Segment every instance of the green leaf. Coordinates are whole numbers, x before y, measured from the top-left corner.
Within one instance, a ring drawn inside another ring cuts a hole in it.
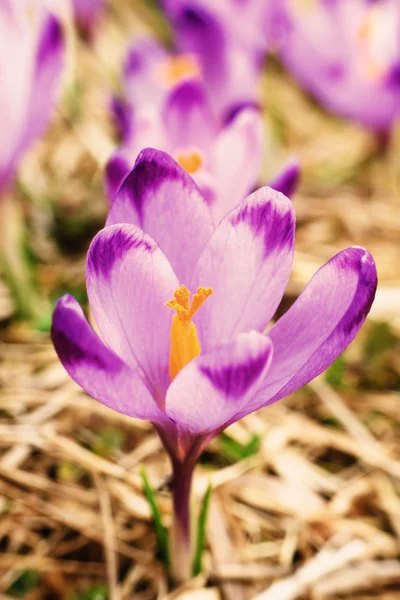
[[[328,384],[335,389],[339,389],[343,386],[343,382],[344,376],[346,372],[346,363],[343,353],[335,360],[327,370],[325,374],[325,379]]]
[[[156,496],[150,484],[144,468],[141,468],[140,473],[142,479],[144,490],[152,513],[159,549],[164,563],[168,568],[169,562],[169,557],[168,534],[167,530],[163,524],[161,513],[158,506]]]
[[[212,489],[211,482],[207,488],[206,492],[204,496],[201,510],[199,516],[198,523],[198,527],[195,550],[193,564],[193,575],[196,576],[200,574],[202,570],[202,560],[205,543],[206,526],[209,507]]]
[[[229,437],[225,432],[219,436],[220,448],[221,454],[228,460],[233,463],[251,456],[255,454],[259,451],[261,440],[261,436],[255,433],[247,444],[243,445]]]
[[[19,597],[23,598],[25,595],[38,586],[40,580],[40,576],[38,571],[34,570],[26,570],[21,572],[17,579],[13,583],[7,591],[8,594],[15,597]]]
[[[108,590],[107,586],[103,585],[97,585],[90,588],[84,592],[76,596],[75,596],[73,600],[108,600]]]

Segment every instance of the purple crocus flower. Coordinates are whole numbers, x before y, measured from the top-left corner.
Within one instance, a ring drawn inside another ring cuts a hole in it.
[[[386,132],[400,113],[400,3],[396,0],[328,0],[317,0],[305,3],[283,0],[270,3],[269,30],[274,38],[278,53],[284,65],[322,104],[335,113],[360,122],[373,130]]]
[[[113,112],[122,140],[122,147],[111,159],[106,169],[106,188],[108,196],[112,200],[123,178],[128,172],[142,148],[150,146],[167,151],[192,175],[211,207],[216,223],[255,187],[260,172],[263,152],[263,123],[259,111],[251,107],[243,107],[225,126],[213,109],[208,88],[200,77],[199,67],[193,55],[170,55],[157,41],[144,39],[138,42],[130,49],[124,68],[124,99],[114,99]],[[276,188],[291,196],[297,184],[300,169],[296,162],[290,161],[276,179]]]
[[[59,21],[45,9],[40,6],[34,19],[30,19],[26,6],[12,0],[0,0],[0,115],[1,131],[0,154],[0,196],[9,187],[22,156],[32,143],[44,132],[52,113],[57,92],[59,87],[64,57],[64,43],[63,34]]]
[[[105,0],[72,0],[72,4],[75,20],[80,30],[85,37],[90,40],[93,36],[94,30],[101,14],[104,9]]]
[[[52,338],[59,357],[71,377],[89,394],[110,408],[132,417],[151,420],[170,457],[173,470],[173,556],[175,577],[190,577],[191,553],[189,498],[192,473],[197,459],[207,443],[230,424],[252,412],[275,402],[304,385],[323,371],[342,353],[358,332],[368,313],[375,294],[377,279],[374,261],[366,249],[355,247],[340,252],[317,272],[292,307],[265,333],[286,288],[293,261],[295,220],[292,203],[283,195],[267,187],[259,189],[226,215],[215,229],[208,205],[188,173],[166,154],[153,151],[152,164],[148,152],[125,180],[112,205],[107,226],[96,235],[89,249],[87,263],[87,287],[90,304],[101,338],[90,327],[77,301],[68,294],[58,301],[54,314]]]
[[[194,54],[198,60],[207,89],[211,91],[211,99],[215,110],[227,121],[241,107],[245,105],[258,106],[259,96],[260,75],[267,49],[266,36],[267,13],[264,0],[190,0],[164,0],[163,4],[165,11],[171,22],[178,50]]]

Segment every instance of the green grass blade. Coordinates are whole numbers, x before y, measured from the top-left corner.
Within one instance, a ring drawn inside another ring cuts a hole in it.
[[[198,529],[197,534],[195,551],[193,563],[193,575],[196,576],[200,574],[202,570],[202,560],[205,542],[206,526],[209,507],[212,489],[211,482],[207,488],[206,492],[204,496],[201,510],[199,515],[198,524]]]
[[[141,468],[140,473],[142,480],[145,493],[150,507],[154,522],[157,540],[162,559],[166,566],[169,567],[169,556],[168,533],[162,521],[162,517],[158,506],[155,493],[150,484],[144,468]]]

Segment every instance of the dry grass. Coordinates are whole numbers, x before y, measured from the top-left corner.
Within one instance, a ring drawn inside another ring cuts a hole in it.
[[[229,429],[225,438],[213,441],[197,470],[194,494],[200,498],[210,478],[214,485],[204,574],[180,590],[170,592],[162,567],[156,560],[155,539],[139,476],[139,465],[145,465],[168,523],[170,499],[165,481],[170,467],[157,437],[149,424],[129,419],[102,407],[72,383],[56,358],[47,333],[13,321],[6,289],[0,288],[1,337],[0,358],[0,600],[20,596],[29,600],[105,598],[100,585],[108,586],[110,600],[178,599],[183,600],[281,600],[398,599],[400,591],[400,532],[399,391],[400,382],[399,235],[400,135],[396,135],[385,153],[368,133],[326,115],[298,90],[274,63],[264,79],[267,145],[264,182],[290,152],[298,155],[304,168],[304,179],[294,202],[298,217],[297,250],[294,272],[285,301],[290,303],[316,269],[336,251],[353,244],[365,245],[374,253],[380,276],[380,290],[369,323],[345,355],[344,363],[311,385],[278,404],[250,416]],[[159,26],[153,12],[142,3],[113,0],[93,49],[77,41],[66,94],[50,133],[26,159],[15,195],[28,219],[41,289],[52,299],[69,289],[81,296],[84,283],[84,253],[91,236],[102,224],[107,208],[102,189],[102,167],[114,143],[106,109],[107,91],[118,82],[119,61],[129,35]],[[258,453],[233,457],[232,446],[242,448],[257,437],[261,440]],[[46,310],[40,328],[46,331],[50,312]]]

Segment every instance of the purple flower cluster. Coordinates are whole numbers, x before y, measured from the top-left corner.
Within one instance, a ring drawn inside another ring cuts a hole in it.
[[[269,45],[275,45],[284,64],[323,103],[336,112],[358,120],[377,131],[386,132],[396,119],[400,105],[400,13],[398,0],[323,0],[266,2],[262,0],[162,0],[174,35],[173,50],[150,38],[137,40],[126,55],[123,71],[123,94],[113,99],[112,110],[122,143],[105,168],[105,182],[111,205],[105,226],[92,241],[87,257],[87,287],[90,305],[99,334],[90,326],[76,300],[68,294],[57,301],[52,330],[53,345],[68,373],[88,394],[115,411],[152,422],[169,455],[173,469],[174,573],[179,580],[191,576],[190,487],[194,465],[207,443],[235,421],[290,394],[324,371],[345,349],[361,328],[373,301],[378,280],[373,259],[364,248],[354,247],[340,252],[319,269],[291,308],[277,322],[272,322],[290,277],[294,251],[295,219],[291,196],[298,182],[299,166],[292,158],[269,186],[256,189],[264,151],[260,95],[261,71]],[[0,116],[3,142],[0,146],[0,196],[8,189],[23,153],[43,132],[51,116],[64,64],[64,37],[60,24],[41,2],[0,0]],[[104,0],[71,0],[78,27],[90,39]]]
[[[164,0],[163,6],[174,33],[175,48],[169,51],[152,38],[136,41],[127,54],[123,72],[123,95],[112,100],[113,115],[121,136],[121,146],[106,166],[105,181],[111,204],[105,227],[93,240],[87,256],[87,291],[98,334],[89,324],[76,300],[68,294],[59,300],[54,313],[52,339],[59,358],[72,378],[90,395],[108,407],[129,416],[151,421],[170,456],[173,472],[174,519],[173,560],[176,578],[183,579],[191,575],[190,486],[194,466],[205,445],[225,428],[250,413],[275,402],[311,381],[341,354],[359,331],[373,302],[377,283],[375,263],[366,249],[355,247],[342,251],[321,267],[289,310],[277,322],[272,322],[289,280],[294,254],[295,216],[290,197],[296,185],[299,171],[296,161],[290,161],[269,187],[256,188],[264,150],[259,85],[268,41],[277,45],[283,61],[315,94],[323,87],[333,108],[382,131],[394,119],[397,109],[396,47],[390,55],[375,48],[374,23],[390,10],[390,0],[372,3],[340,1],[309,1],[307,10],[288,0],[267,6],[264,0]],[[35,28],[15,2],[0,0],[0,76],[12,93],[0,99],[3,132],[9,143],[0,150],[0,192],[9,184],[23,150],[42,132],[50,115],[63,60],[63,38],[58,21],[42,8]],[[91,36],[102,2],[78,0],[74,3],[76,18],[86,35]],[[374,88],[373,104],[382,98],[381,109],[364,106],[354,116],[351,110],[358,93],[367,94]],[[355,30],[359,33],[363,64],[353,59]],[[304,17],[302,10],[315,11],[319,25]],[[324,23],[329,30],[328,43],[320,44]]]
[[[114,98],[112,103],[113,115],[123,144],[111,159],[106,170],[106,188],[109,199],[113,198],[123,178],[131,168],[141,149],[151,147],[166,151],[178,161],[194,179],[211,208],[215,219],[219,220],[257,186],[263,155],[263,123],[260,111],[260,72],[266,52],[265,33],[261,13],[265,13],[264,2],[253,0],[245,2],[226,0],[220,3],[200,2],[166,2],[165,6],[172,23],[176,42],[175,50],[169,51],[154,39],[146,38],[135,41],[126,56],[123,72],[123,96]],[[271,184],[274,188],[291,196],[297,184],[299,171],[296,161],[290,160]],[[230,14],[234,8],[245,27],[238,26],[239,21]]]

